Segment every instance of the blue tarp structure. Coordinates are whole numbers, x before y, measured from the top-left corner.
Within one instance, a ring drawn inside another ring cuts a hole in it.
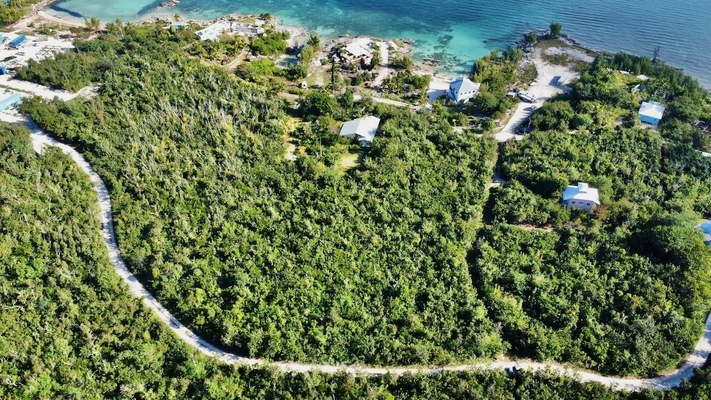
[[[17,48],[26,40],[26,36],[25,35],[21,35],[16,38],[12,40],[9,44],[10,47]]]
[[[6,67],[2,66],[0,66],[0,75],[4,75],[8,74],[8,71]]]
[[[711,245],[711,221],[709,221],[705,223],[700,225],[699,226],[704,233],[705,233],[706,243],[706,244]]]
[[[9,108],[18,104],[22,101],[22,97],[17,93],[7,93],[4,98],[3,97],[0,101],[0,111],[3,111]]]

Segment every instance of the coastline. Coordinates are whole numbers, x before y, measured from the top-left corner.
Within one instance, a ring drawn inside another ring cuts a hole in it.
[[[37,24],[55,24],[71,28],[86,28],[85,20],[57,11],[53,13],[49,7],[59,0],[44,0],[32,6],[32,10],[23,18],[8,27],[9,29],[23,31],[34,31]],[[205,25],[229,18],[244,18],[254,14],[242,14],[238,12],[225,14],[213,19],[176,19],[177,13],[170,13],[171,6],[165,7],[156,7],[152,12],[134,20],[123,21],[129,23],[158,22],[187,24],[194,23]],[[450,80],[463,75],[470,75],[473,64],[467,66],[467,70],[458,72],[429,63],[427,58],[423,59],[413,57],[415,64],[414,72],[419,75],[431,75],[433,80]],[[291,37],[289,41],[289,47],[297,47],[303,45],[308,39],[312,32],[302,25],[288,24],[281,23],[279,16],[273,15],[273,24],[276,30],[289,32]],[[565,43],[580,50],[598,55],[616,53],[616,51],[600,50],[585,44],[567,34],[563,33],[559,39]],[[545,29],[535,29],[524,32],[520,35],[518,40],[514,40],[509,43],[509,47],[517,47],[526,51],[523,44],[525,35],[529,33],[543,34],[548,31]],[[346,35],[329,35],[321,38],[329,41],[338,39],[344,36],[357,37],[368,37],[375,40],[388,41],[402,38],[389,37],[385,39],[369,35],[358,35],[354,36]],[[711,93],[711,81],[689,74]],[[412,44],[407,54],[413,54],[418,47]],[[673,59],[668,65],[684,71],[684,69],[675,66]],[[101,21],[100,28],[104,28],[107,21]],[[633,52],[629,54],[637,54]]]
[[[46,8],[37,12],[37,16],[41,20],[56,23],[61,25],[65,25],[73,27],[85,27],[86,25],[84,21],[80,21],[77,19],[71,19],[68,17],[64,17],[57,14],[53,15],[49,14]],[[104,26],[104,22],[101,25],[102,29]]]
[[[7,26],[7,29],[25,31],[33,31],[36,24],[39,23],[51,23],[69,27],[87,27],[83,19],[73,18],[67,15],[50,14],[50,6],[58,0],[44,0],[33,5],[29,13],[16,22]],[[101,27],[103,28],[104,24],[102,22]]]
[[[70,28],[86,28],[85,20],[62,13],[53,13],[49,7],[58,0],[45,0],[34,5],[32,11],[14,24],[7,27],[13,30],[32,31],[39,25],[46,24],[55,24]],[[238,12],[226,14],[214,19],[190,19],[174,18],[179,14],[166,12],[166,8],[156,8],[153,13],[148,14],[132,21],[123,21],[133,23],[154,23],[163,22],[167,24],[184,24],[195,23],[203,26],[223,20],[233,18],[238,19],[248,17],[253,14],[243,14]],[[312,32],[308,30],[305,26],[288,24],[284,24],[278,16],[272,16],[275,30],[289,32],[290,36],[288,43],[289,47],[298,47],[306,43]],[[459,75],[447,71],[438,71],[436,65],[432,65],[422,61],[415,60],[414,73],[420,75],[431,75],[434,80],[450,80]],[[403,38],[381,38],[365,35],[352,36],[348,35],[339,35],[335,37],[322,38],[329,42],[336,41],[345,37],[355,38],[360,37],[368,37],[374,40],[385,41],[394,40]],[[412,53],[415,47],[410,43],[407,53]],[[101,21],[100,28],[104,28],[108,21]]]
[[[32,30],[35,25],[44,23],[55,24],[72,28],[85,28],[86,24],[84,20],[62,13],[51,13],[50,6],[58,0],[45,0],[32,6],[32,11],[10,27],[16,30]],[[195,23],[203,26],[227,19],[241,19],[255,15],[236,12],[222,15],[214,19],[181,19],[178,13],[169,13],[170,7],[156,7],[152,12],[132,21],[123,21],[133,23],[148,23],[185,24]],[[427,59],[421,60],[414,59],[415,62],[413,72],[418,75],[430,75],[435,86],[449,87],[447,83],[463,74],[438,68],[438,63],[429,63]],[[305,26],[297,25],[283,24],[278,16],[272,16],[272,23],[275,30],[289,32],[290,38],[287,44],[291,47],[299,47],[305,44],[312,33]],[[336,43],[345,38],[352,38],[367,37],[377,41],[401,40],[408,43],[408,49],[402,54],[412,54],[416,47],[409,38],[382,38],[366,35],[351,36],[346,34],[323,38],[329,43]],[[560,39],[571,45],[583,50],[599,54],[599,52],[583,46],[577,41],[567,35],[563,34]],[[511,47],[518,47],[523,49],[523,34],[519,40],[511,43]],[[531,31],[540,35],[546,33],[544,28]],[[104,29],[106,22],[101,20],[100,28]],[[472,64],[467,71],[468,76],[471,72]]]

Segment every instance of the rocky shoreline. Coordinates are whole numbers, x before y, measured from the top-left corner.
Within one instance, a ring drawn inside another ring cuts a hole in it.
[[[173,7],[179,4],[181,2],[178,0],[166,0],[168,1],[161,2],[156,8],[156,9],[160,9],[164,8]]]
[[[522,34],[520,39],[514,42],[514,46],[526,52],[530,51],[532,44],[528,39],[530,35],[536,35],[536,41],[550,40],[550,32],[546,29],[539,29],[531,31]],[[589,48],[581,44],[580,42],[566,34],[561,34],[558,40],[567,45],[576,47],[585,51],[597,54],[601,54],[602,52]]]

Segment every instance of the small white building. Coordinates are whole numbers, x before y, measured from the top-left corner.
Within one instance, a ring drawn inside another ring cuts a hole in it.
[[[468,101],[476,96],[479,90],[481,84],[473,82],[467,78],[463,77],[454,80],[450,82],[449,89],[447,93],[447,97],[453,100],[458,103],[463,103]]]
[[[379,118],[372,116],[368,116],[345,122],[340,132],[340,135],[353,139],[357,139],[361,144],[363,146],[368,146],[373,140],[380,122]]]
[[[639,118],[641,122],[647,123],[657,127],[662,118],[665,110],[664,106],[657,102],[650,101],[648,102],[643,102],[639,110]]]
[[[600,205],[598,189],[589,187],[588,183],[579,182],[577,186],[570,185],[564,190],[562,198],[564,205],[568,208],[573,208],[585,210],[593,210]]]

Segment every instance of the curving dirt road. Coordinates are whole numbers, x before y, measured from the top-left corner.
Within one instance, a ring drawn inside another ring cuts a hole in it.
[[[126,283],[134,296],[141,298],[146,306],[155,312],[159,319],[165,324],[181,339],[189,345],[205,355],[219,359],[228,364],[269,365],[282,371],[305,372],[342,373],[372,375],[415,373],[424,373],[431,374],[443,371],[484,370],[502,370],[506,368],[515,367],[534,371],[547,369],[583,382],[597,382],[621,390],[639,391],[645,388],[670,389],[691,378],[694,374],[694,369],[702,367],[711,352],[711,316],[707,319],[704,333],[695,346],[694,352],[687,356],[680,368],[662,376],[650,379],[608,377],[552,363],[520,362],[508,360],[473,364],[436,367],[393,367],[381,368],[361,366],[310,364],[287,362],[273,363],[258,359],[245,358],[222,350],[202,339],[182,324],[150,294],[129,270],[119,253],[113,226],[111,203],[109,193],[104,183],[88,162],[74,149],[51,138],[30,121],[23,121],[30,130],[33,147],[40,154],[45,146],[55,146],[71,157],[84,172],[88,174],[99,200],[102,234],[114,269]]]

